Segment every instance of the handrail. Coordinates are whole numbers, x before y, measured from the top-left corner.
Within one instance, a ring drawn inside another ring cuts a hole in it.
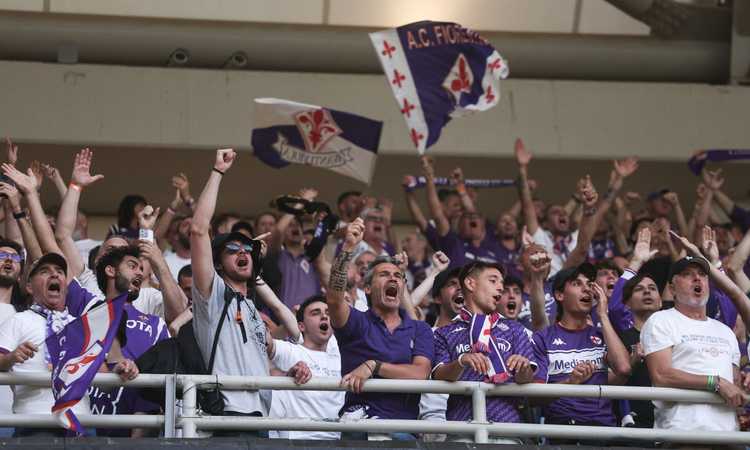
[[[234,429],[264,429],[314,431],[340,431],[381,432],[448,433],[460,435],[473,435],[476,442],[487,442],[489,436],[519,437],[546,436],[556,438],[597,439],[624,439],[686,443],[721,444],[750,444],[750,433],[652,429],[506,423],[486,423],[486,397],[499,396],[541,398],[575,397],[642,400],[722,404],[722,397],[710,392],[684,389],[596,385],[532,384],[521,385],[509,384],[499,386],[480,382],[454,382],[423,380],[368,380],[364,385],[364,392],[403,393],[438,393],[471,396],[474,414],[473,422],[367,419],[351,422],[317,419],[288,419],[245,417],[203,416],[198,409],[196,390],[220,385],[223,390],[301,390],[346,391],[337,378],[314,378],[304,385],[296,385],[291,377],[251,377],[220,375],[142,374],[134,380],[123,382],[116,374],[96,374],[93,385],[110,387],[122,385],[135,388],[154,388],[165,387],[165,404],[175,405],[175,386],[183,391],[182,414],[176,415],[173,408],[167,408],[164,415],[80,415],[79,419],[84,426],[115,428],[147,428],[164,427],[166,437],[173,437],[175,427],[182,429],[183,437],[196,437],[199,430]],[[0,373],[0,385],[23,385],[41,387],[51,387],[50,373],[12,373]],[[0,415],[0,426],[51,427],[59,425],[52,415],[21,415]]]

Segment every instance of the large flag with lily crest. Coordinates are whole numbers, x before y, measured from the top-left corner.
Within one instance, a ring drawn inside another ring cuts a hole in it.
[[[111,301],[105,302],[68,324],[59,332],[46,338],[46,343],[52,366],[52,388],[55,400],[52,410],[53,414],[63,427],[85,435],[85,431],[72,409],[85,395],[111,347],[116,335],[122,316],[127,293]]]
[[[276,168],[281,168],[293,163],[315,166],[333,171],[369,184],[373,175],[382,128],[382,122],[349,113],[318,106],[271,98],[255,99],[255,121],[256,127],[252,132],[251,140],[255,155],[265,163]]]
[[[370,37],[402,114],[406,121],[411,140],[421,154],[438,140],[442,129],[453,117],[458,117],[474,111],[485,111],[497,105],[500,97],[499,79],[508,77],[508,64],[494,48],[477,33],[455,23],[424,21],[370,34]]]

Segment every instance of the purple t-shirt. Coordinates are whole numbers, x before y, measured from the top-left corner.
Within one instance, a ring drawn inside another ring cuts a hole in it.
[[[545,311],[548,317],[550,323],[554,323],[556,321],[557,307],[557,302],[552,293],[552,284],[551,279],[544,283],[545,301]],[[525,327],[533,331],[532,323],[531,310],[530,304],[531,298],[529,294],[524,292],[522,295],[523,304],[517,320]]]
[[[280,294],[280,298],[287,307],[291,308],[302,303],[308,298],[314,295],[319,295],[321,290],[317,272],[312,264],[306,258],[303,254],[295,257],[287,249],[282,249],[278,255],[277,262],[279,270],[282,275]]]
[[[439,237],[438,242],[439,246],[439,250],[443,251],[450,259],[450,267],[462,266],[470,262],[477,260],[492,263],[498,263],[503,252],[495,238],[487,234],[478,247],[473,246],[470,241],[462,238],[456,233],[451,230],[445,236]]]
[[[124,306],[126,343],[122,350],[123,355],[128,359],[135,360],[158,342],[169,337],[168,329],[165,323],[160,317],[140,312],[129,303]],[[110,390],[92,386],[88,392],[92,413],[106,415],[144,413],[154,413],[160,410],[158,405],[143,399],[138,393],[138,389],[122,387],[117,387]],[[130,429],[97,429],[97,435],[113,437],[130,437]]]
[[[533,334],[535,359],[539,366],[535,376],[538,381],[550,383],[560,383],[568,378],[577,364],[583,362],[592,362],[596,367],[595,373],[583,384],[594,385],[606,385],[608,368],[606,361],[607,347],[600,331],[595,327],[589,326],[577,331],[567,330],[557,323]],[[615,426],[615,420],[612,410],[612,405],[610,399],[582,398],[559,398],[544,408],[544,416],[553,422],[566,422],[573,419],[576,423],[595,423],[608,426]]]
[[[603,239],[592,240],[588,252],[588,262],[595,264],[612,258],[618,255],[617,249],[614,241],[608,238]]]
[[[455,360],[463,353],[470,352],[469,324],[459,319],[452,323],[436,330],[434,334],[435,338],[435,357],[433,363],[435,367],[441,364],[447,364]],[[532,342],[523,326],[516,321],[500,319],[492,329],[492,335],[502,353],[501,357],[506,360],[512,355],[516,354],[526,357],[533,362],[534,356]],[[487,397],[487,419],[492,422],[521,422],[521,417],[517,407],[519,399],[500,397]],[[471,396],[451,395],[448,400],[446,414],[446,419],[456,421],[469,421],[473,419]],[[458,381],[482,381],[485,376],[470,369],[464,369]]]
[[[374,313],[372,309],[365,312],[350,308],[349,318],[342,328],[334,328],[341,355],[341,375],[347,374],[369,359],[396,364],[411,364],[414,356],[422,356],[432,361],[434,357],[434,343],[432,330],[425,322],[412,320],[403,309],[399,311],[402,322],[391,334],[382,319]],[[386,419],[417,419],[420,394],[407,394],[367,393],[355,394],[347,391],[343,410],[353,410],[360,406],[364,407],[367,417]]]

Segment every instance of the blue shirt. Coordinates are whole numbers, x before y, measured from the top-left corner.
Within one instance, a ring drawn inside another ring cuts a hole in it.
[[[415,356],[425,357],[431,362],[434,356],[434,343],[432,330],[425,322],[412,320],[404,310],[398,310],[402,321],[391,333],[381,318],[374,313],[372,309],[363,312],[350,307],[350,313],[347,322],[340,328],[334,328],[335,336],[339,345],[341,357],[341,372],[344,376],[369,359],[394,364],[411,364]],[[380,393],[366,393],[356,394],[347,391],[343,410],[352,410],[359,406],[364,407],[367,417],[386,419],[416,419],[418,415],[420,394]]]

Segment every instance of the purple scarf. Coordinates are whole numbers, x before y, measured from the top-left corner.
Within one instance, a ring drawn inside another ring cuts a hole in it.
[[[513,179],[466,179],[464,182],[466,187],[479,188],[501,188],[515,186],[517,181]],[[409,192],[413,191],[414,189],[424,187],[426,184],[426,179],[424,176],[414,177],[412,181],[404,188]],[[433,180],[436,186],[451,186],[450,179],[445,177],[437,177]]]
[[[500,313],[493,313],[489,315],[473,314],[466,308],[462,308],[459,314],[459,320],[463,321],[469,324],[471,353],[481,353],[486,355],[489,359],[491,363],[490,369],[485,378],[485,382],[496,384],[502,384],[509,380],[510,376],[507,369],[500,351],[495,340],[492,335],[492,330],[496,324],[500,321],[501,317]]]
[[[714,149],[701,151],[689,159],[688,164],[689,168],[695,175],[699,175],[707,161],[719,162],[724,161],[735,160],[750,159],[750,150],[736,149]]]

